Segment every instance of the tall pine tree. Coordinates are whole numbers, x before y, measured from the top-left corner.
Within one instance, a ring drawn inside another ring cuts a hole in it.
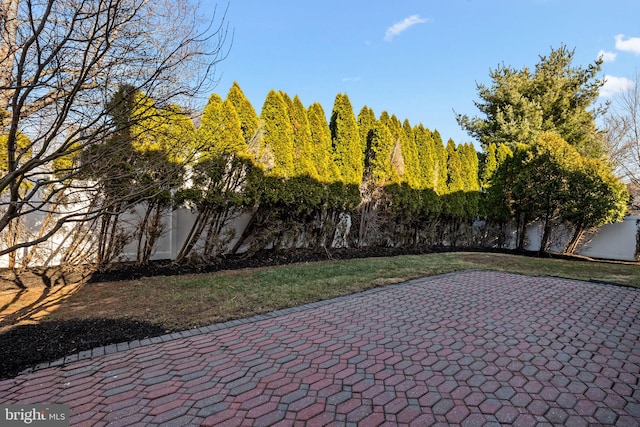
[[[457,116],[458,123],[473,136],[479,139],[485,149],[492,143],[499,145],[505,144],[514,151],[518,143],[529,144],[536,144],[540,134],[546,131],[553,131],[557,133],[584,156],[598,158],[604,153],[601,139],[596,127],[595,120],[599,110],[591,107],[597,100],[604,81],[596,79],[603,61],[599,59],[585,68],[571,65],[576,52],[563,45],[557,49],[552,49],[548,56],[541,56],[533,71],[528,68],[517,70],[503,65],[489,73],[492,80],[491,88],[481,84],[476,85],[480,99],[476,104],[481,113],[481,117]]]

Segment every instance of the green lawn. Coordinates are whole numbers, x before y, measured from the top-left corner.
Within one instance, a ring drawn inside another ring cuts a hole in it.
[[[530,275],[547,275],[578,279],[611,282],[640,287],[640,264],[632,264],[546,259],[503,254],[459,252],[451,253],[331,261],[193,275],[146,278],[134,281],[88,284],[67,299],[48,319],[62,319],[99,317],[135,319],[161,324],[168,330],[178,330],[304,304],[420,277],[468,269],[497,270]]]

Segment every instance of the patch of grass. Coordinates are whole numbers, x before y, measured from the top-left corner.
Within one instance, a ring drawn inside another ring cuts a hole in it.
[[[528,275],[553,276],[572,279],[585,280],[592,280],[615,283],[636,287],[640,287],[640,263],[624,263],[592,261],[579,259],[568,260],[564,259],[537,258],[505,254],[483,253],[459,253],[461,259],[474,264],[475,268],[510,272]]]
[[[195,275],[144,278],[136,281],[87,284],[59,307],[48,319],[65,319],[98,317],[121,318],[162,324],[166,330],[179,330],[252,315],[335,297],[420,277],[468,269],[498,270],[531,275],[548,275],[579,279],[592,279],[615,282],[640,287],[640,266],[635,265],[533,258],[511,255],[487,253],[462,253],[452,253],[329,261]]]

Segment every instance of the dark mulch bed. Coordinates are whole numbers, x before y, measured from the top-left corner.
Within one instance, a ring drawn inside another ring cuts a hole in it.
[[[11,378],[26,369],[45,362],[51,362],[72,354],[109,344],[130,341],[161,335],[166,332],[161,326],[143,322],[118,319],[108,319],[97,318],[93,319],[79,319],[71,321],[46,321],[38,324],[18,326],[0,335],[0,378]]]
[[[169,332],[159,325],[135,321],[96,318],[64,321],[44,321],[38,324],[15,327],[0,335],[0,378],[9,378],[26,369],[45,362],[50,362],[78,352],[106,345],[158,336]],[[202,273],[226,270],[280,265],[299,262],[311,262],[329,259],[348,259],[442,252],[449,252],[457,249],[448,247],[396,248],[385,248],[378,247],[359,249],[340,249],[327,252],[315,252],[307,250],[284,251],[280,252],[267,251],[255,254],[251,257],[241,256],[220,257],[217,261],[207,265],[191,266],[175,265],[168,262],[156,262],[143,268],[130,264],[121,264],[110,270],[94,273],[88,281],[97,282],[128,280],[157,275],[173,275],[193,273]],[[20,285],[28,286],[26,281]]]

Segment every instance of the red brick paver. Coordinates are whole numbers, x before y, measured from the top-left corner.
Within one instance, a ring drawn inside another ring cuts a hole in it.
[[[0,383],[0,403],[65,403],[71,407],[71,425],[364,425],[546,425],[640,425],[640,289],[544,277],[530,277],[494,272],[469,271],[416,280],[346,297],[162,337],[93,350],[90,356],[77,356]]]

